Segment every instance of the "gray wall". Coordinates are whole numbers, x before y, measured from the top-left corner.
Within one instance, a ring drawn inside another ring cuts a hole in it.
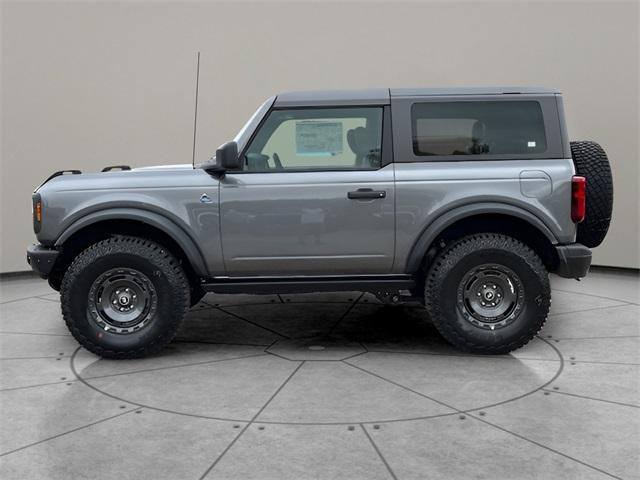
[[[24,249],[32,241],[30,195],[34,187],[53,170],[71,167],[93,172],[106,165],[126,163],[133,166],[191,162],[195,52],[202,51],[197,160],[203,160],[235,132],[263,99],[281,90],[386,86],[535,85],[559,87],[564,93],[571,138],[598,140],[609,153],[615,174],[616,203],[613,226],[605,243],[595,251],[596,264],[639,268],[638,155],[638,2],[400,2],[196,3],[174,1],[170,3],[22,2],[2,4],[2,78],[1,241],[0,272],[25,270]]]

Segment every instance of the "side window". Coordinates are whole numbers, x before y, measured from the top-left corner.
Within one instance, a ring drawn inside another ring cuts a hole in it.
[[[475,155],[527,155],[544,153],[547,148],[542,110],[538,101],[467,101],[465,102],[441,102],[417,103],[412,106],[413,151],[416,155],[427,156]]]
[[[382,107],[361,107],[359,108],[326,108],[273,110],[255,135],[245,154],[245,170],[257,172],[304,170],[378,169],[381,165]]]

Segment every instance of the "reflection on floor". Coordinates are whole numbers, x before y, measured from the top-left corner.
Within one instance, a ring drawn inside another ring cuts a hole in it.
[[[449,347],[431,326],[421,309],[382,307],[373,296],[354,293],[275,296],[207,296],[190,314],[177,338],[169,348],[154,358],[126,361],[103,360],[78,347],[60,319],[58,296],[43,281],[29,277],[7,278],[0,285],[0,479],[69,479],[76,478],[197,479],[202,478],[271,479],[482,478],[493,479],[538,478],[640,478],[640,279],[635,273],[596,271],[581,283],[553,277],[553,310],[540,336],[523,348],[506,356],[475,356],[463,354]]]

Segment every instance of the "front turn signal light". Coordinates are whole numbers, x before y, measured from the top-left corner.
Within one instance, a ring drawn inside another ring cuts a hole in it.
[[[42,222],[42,202],[39,194],[34,194],[32,199],[33,203],[32,207],[33,213],[33,224],[34,232],[37,233],[40,231]]]

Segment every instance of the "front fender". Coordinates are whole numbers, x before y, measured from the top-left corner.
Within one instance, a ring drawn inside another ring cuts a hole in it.
[[[181,248],[190,262],[193,269],[196,274],[203,277],[208,276],[208,272],[206,266],[203,255],[197,244],[186,231],[171,220],[166,217],[154,212],[133,208],[111,208],[87,214],[74,222],[63,231],[55,242],[54,246],[61,246],[74,234],[84,228],[96,223],[107,220],[134,220],[157,228],[171,237]]]

